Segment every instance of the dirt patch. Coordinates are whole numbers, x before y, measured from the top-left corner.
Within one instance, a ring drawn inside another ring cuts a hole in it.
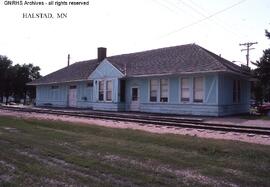
[[[131,165],[134,167],[138,167],[143,169],[145,170],[149,170],[149,169],[156,172],[157,173],[164,173],[173,175],[182,180],[187,184],[191,183],[189,182],[191,181],[195,181],[203,185],[217,186],[221,186],[224,185],[229,186],[236,187],[237,185],[229,183],[230,182],[221,181],[205,176],[194,170],[183,170],[175,169],[171,167],[168,165],[159,164],[155,163],[154,162],[149,160],[145,162],[127,158],[123,158],[119,156],[115,155],[104,155],[102,158],[109,161],[124,163]]]
[[[13,181],[11,180],[15,177],[14,176],[13,174],[16,169],[15,166],[2,160],[0,160],[0,169],[3,171],[0,171],[0,183],[1,181],[6,182],[8,182]]]
[[[3,129],[11,133],[18,133],[20,131],[18,129],[9,127],[3,127]]]
[[[137,186],[125,180],[120,180],[116,178],[110,174],[100,173],[97,171],[93,172],[91,171],[87,168],[76,165],[54,157],[50,157],[48,156],[45,158],[39,155],[24,151],[16,150],[19,154],[32,158],[48,166],[57,168],[57,170],[61,170],[65,172],[66,173],[70,173],[76,176],[83,178],[87,178],[97,182],[97,183],[101,183],[104,181],[108,181],[113,184],[117,185],[126,186]],[[63,186],[69,186],[63,181],[56,180],[54,179],[46,178],[45,177],[44,182],[48,182],[48,184],[54,184],[52,185],[62,184],[66,184]]]

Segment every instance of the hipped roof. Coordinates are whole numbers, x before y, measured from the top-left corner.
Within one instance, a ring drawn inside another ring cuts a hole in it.
[[[218,72],[236,73],[242,75],[249,76],[249,71],[199,46],[195,44],[189,44],[185,45],[157,49],[140,52],[118,55],[105,58],[127,77],[133,77],[161,75],[173,75],[191,73]],[[69,66],[47,75],[41,78],[28,83],[28,85],[50,84],[67,82],[71,82],[87,80],[90,75],[96,68],[99,64],[98,59],[92,59],[94,60],[83,61],[75,63]]]

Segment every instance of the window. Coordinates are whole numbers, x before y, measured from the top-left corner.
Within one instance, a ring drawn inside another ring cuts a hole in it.
[[[126,81],[124,80],[120,80],[120,100],[121,102],[125,102],[125,99],[126,95],[125,97],[126,85]]]
[[[100,80],[98,83],[99,87],[98,94],[98,100],[101,101],[112,101],[112,94],[113,88],[113,84],[112,80]]]
[[[98,96],[99,100],[100,101],[104,101],[104,80],[100,81],[99,82],[99,98]]]
[[[168,79],[161,79],[160,82],[160,102],[168,102],[168,93],[169,83]]]
[[[138,88],[132,88],[132,101],[138,101]]]
[[[107,82],[106,80],[106,100],[108,101],[112,101],[112,80],[108,80]]]
[[[78,87],[75,85],[73,85],[68,88],[72,89],[76,89]]]
[[[233,103],[240,103],[240,92],[241,94],[240,87],[240,80],[234,80],[233,83]]]
[[[203,102],[203,77],[195,77],[194,80],[194,102]]]
[[[85,87],[93,87],[93,81],[91,81],[85,85],[87,86]]]
[[[162,79],[158,80],[156,79],[152,79],[154,80],[150,80],[150,102],[168,102],[169,88],[169,80],[167,79]],[[159,101],[158,99],[159,96]]]
[[[158,88],[158,80],[150,80],[150,101],[153,102],[157,102],[157,98]]]
[[[51,89],[58,89],[60,87],[58,86],[51,86]]]
[[[181,101],[189,101],[190,96],[189,85],[189,78],[181,78]]]

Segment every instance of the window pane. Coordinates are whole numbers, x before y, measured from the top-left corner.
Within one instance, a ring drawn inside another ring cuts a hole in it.
[[[110,80],[108,81],[106,81],[106,99],[107,101],[111,101],[112,99],[112,81]]]
[[[158,80],[150,80],[150,101],[155,102],[157,101],[157,97],[158,87]]]
[[[169,85],[168,79],[161,79],[160,84],[160,102],[168,102],[168,83]]]
[[[233,83],[233,103],[240,103],[241,97],[241,89],[240,80],[234,80]]]
[[[202,102],[203,100],[203,78],[201,77],[198,77],[194,78],[194,101],[197,102]]]
[[[103,101],[104,99],[104,81],[102,80],[103,81],[99,81],[99,101]]]
[[[189,91],[189,78],[182,78],[181,81],[181,101],[189,101],[190,94]]]
[[[132,88],[132,101],[138,101],[138,88]]]
[[[238,82],[238,86],[237,90],[238,94],[237,92],[238,103],[240,103],[240,98],[241,94],[240,96],[241,92],[240,89],[241,91],[240,80],[236,81]]]

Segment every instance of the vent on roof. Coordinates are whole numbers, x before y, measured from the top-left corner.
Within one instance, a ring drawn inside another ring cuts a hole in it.
[[[107,49],[103,47],[99,47],[98,50],[98,62],[99,62],[103,61],[106,57],[106,53]]]

